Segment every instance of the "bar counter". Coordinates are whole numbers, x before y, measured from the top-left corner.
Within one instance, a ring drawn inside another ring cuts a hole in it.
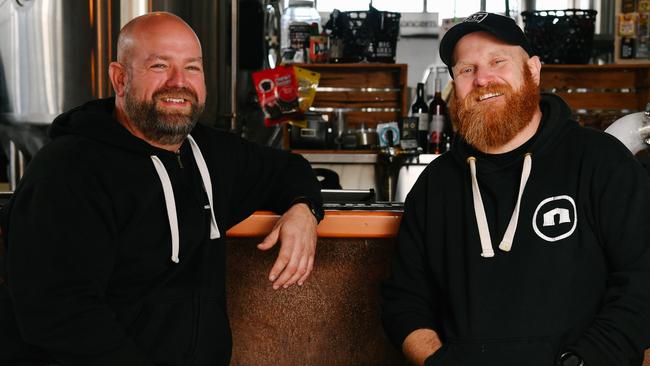
[[[380,318],[380,284],[389,274],[394,242],[402,212],[372,211],[326,211],[325,217],[318,227],[318,244],[313,273],[302,286],[295,285],[288,289],[273,290],[267,278],[278,252],[278,247],[264,253],[255,247],[272,228],[279,216],[270,212],[258,212],[228,231],[228,258],[227,297],[233,337],[232,365],[408,365],[401,355],[388,341],[383,331]]]
[[[326,211],[326,215],[317,228],[319,238],[390,238],[395,237],[398,229],[402,213],[398,212],[376,211]],[[263,237],[269,233],[280,216],[270,211],[259,211],[252,215],[244,221],[230,229],[227,234],[230,237]]]

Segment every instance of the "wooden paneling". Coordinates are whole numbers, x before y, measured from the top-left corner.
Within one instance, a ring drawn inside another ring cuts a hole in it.
[[[543,70],[542,83],[542,88],[548,88],[552,87],[565,89],[570,88],[621,88],[622,86],[631,87],[636,84],[636,72],[632,69],[612,69],[607,72],[602,72],[601,70],[592,68],[583,68],[579,69],[567,68],[563,69],[553,68],[545,65]]]
[[[319,88],[312,107],[319,111],[330,111],[332,119],[336,110],[341,109],[345,110],[345,118],[349,125],[353,126],[364,121],[370,128],[381,122],[397,121],[408,114],[407,65],[401,64],[381,64],[372,63],[368,64],[302,64],[297,66],[321,73]]]
[[[574,109],[601,110],[613,110],[611,109],[620,110],[626,109],[629,110],[639,110],[638,105],[637,96],[633,93],[600,92],[596,93],[589,92],[583,93],[567,93],[557,92],[556,94],[561,97]]]
[[[370,108],[374,107],[393,108],[400,108],[402,95],[401,92],[385,92],[381,91],[375,92],[349,91],[340,92],[336,91],[331,92],[323,91],[317,92],[314,104],[315,107],[344,107]]]
[[[581,123],[600,129],[605,128],[615,120],[628,113],[644,110],[646,105],[650,100],[650,65],[614,65],[544,65],[541,74],[541,90],[546,91],[553,91],[564,99],[574,111],[576,117]]]

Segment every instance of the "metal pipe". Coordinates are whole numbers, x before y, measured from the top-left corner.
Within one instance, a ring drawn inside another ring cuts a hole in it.
[[[16,146],[14,142],[10,140],[9,143],[9,182],[11,191],[15,191],[16,187],[17,180],[16,173]]]
[[[22,151],[18,149],[17,148],[18,161],[17,168],[18,172],[17,177],[17,182],[22,178],[25,172],[26,159]]]

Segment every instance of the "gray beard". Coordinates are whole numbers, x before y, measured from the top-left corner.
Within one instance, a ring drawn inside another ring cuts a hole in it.
[[[140,101],[134,98],[127,85],[125,92],[125,112],[131,121],[147,139],[162,145],[173,145],[181,143],[186,138],[196,125],[199,117],[204,109],[204,104],[200,104],[192,103],[190,114],[174,113],[174,114],[162,112],[156,108],[155,97],[150,101]]]

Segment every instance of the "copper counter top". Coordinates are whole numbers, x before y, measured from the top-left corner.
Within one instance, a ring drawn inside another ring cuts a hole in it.
[[[317,229],[319,238],[390,238],[396,236],[402,214],[401,212],[385,211],[325,211],[325,217],[319,224]],[[262,237],[268,234],[272,230],[273,226],[280,216],[270,211],[258,211],[239,224],[230,229],[226,234],[230,237]]]

